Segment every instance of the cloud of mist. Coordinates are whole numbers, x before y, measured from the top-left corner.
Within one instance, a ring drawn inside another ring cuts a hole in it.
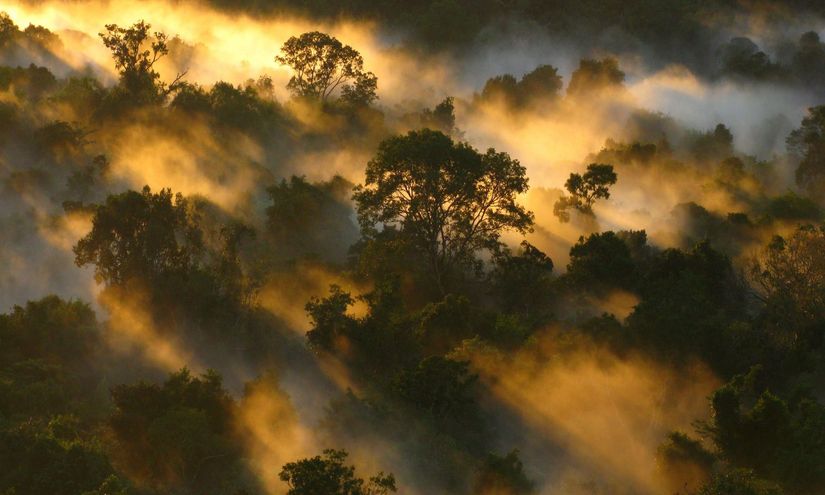
[[[564,493],[564,477],[575,471],[608,484],[613,492],[660,493],[661,482],[654,468],[655,451],[670,430],[690,431],[692,422],[707,412],[706,398],[720,383],[701,362],[679,369],[638,356],[618,357],[610,351],[590,344],[574,344],[560,332],[545,332],[536,345],[508,357],[485,349],[465,349],[461,356],[469,359],[474,369],[499,401],[523,418],[532,436],[561,448],[562,455],[555,457],[532,457],[529,450],[524,451],[525,463],[532,472],[544,473],[540,493],[553,494]]]

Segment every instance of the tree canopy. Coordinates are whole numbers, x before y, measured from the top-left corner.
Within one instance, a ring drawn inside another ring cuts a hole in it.
[[[168,37],[165,33],[159,32],[150,33],[151,25],[142,20],[129,27],[121,27],[116,24],[106,24],[106,31],[99,34],[104,44],[112,53],[116,68],[119,72],[121,85],[135,103],[162,102],[168,93],[177,89],[184,74],[179,74],[168,86],[160,80],[160,75],[155,69],[155,65],[158,61],[169,53],[168,44]]]
[[[325,33],[313,31],[290,37],[281,48],[281,54],[275,57],[276,61],[291,68],[293,72],[287,87],[295,96],[315,99],[324,102],[334,99],[351,104],[366,105],[376,99],[377,77],[371,72],[365,70],[363,59],[359,52],[350,46],[342,43],[336,38]]]
[[[91,26],[81,5],[53,14],[49,2],[0,13],[0,318],[0,495],[388,495],[393,492],[492,495],[574,494],[821,495],[825,480],[825,109],[815,106],[789,121],[825,89],[825,43],[797,17],[816,20],[825,10],[816,0],[611,0],[545,1],[455,0],[389,1],[209,0],[197,9],[180,2],[147,10],[166,31],[186,16],[185,39],[153,30],[148,22]],[[239,52],[274,27],[299,24],[372,37],[368,55],[322,32],[294,33],[273,64]],[[762,48],[729,19],[757,19],[771,38]],[[165,72],[192,62],[198,69],[189,82],[166,80]],[[575,170],[559,190],[547,182],[546,167]],[[389,78],[379,106],[372,56]],[[599,56],[580,60],[549,44]],[[51,23],[17,27],[25,16]]]
[[[613,170],[613,165],[592,163],[587,166],[587,171],[583,174],[571,173],[568,179],[565,183],[565,187],[569,194],[560,198],[554,205],[553,213],[563,222],[567,222],[570,218],[569,210],[574,209],[586,215],[593,215],[592,207],[597,199],[606,199],[610,197],[609,187],[617,182],[617,175]]]
[[[524,233],[529,231],[533,223],[533,215],[517,203],[517,195],[527,192],[528,184],[525,168],[507,154],[490,149],[483,155],[467,144],[454,142],[449,137],[437,131],[421,130],[381,142],[377,155],[367,165],[365,183],[356,188],[354,196],[362,229],[367,236],[386,226],[397,226],[407,240],[426,256],[434,280],[443,291],[449,278],[459,266],[472,263],[478,251],[495,247],[502,232],[509,229]]]
[[[289,485],[288,495],[315,495],[319,494],[340,495],[385,495],[396,491],[395,480],[393,474],[385,475],[381,472],[370,478],[367,482],[355,476],[355,467],[344,465],[348,455],[346,451],[328,449],[323,452],[323,456],[317,456],[285,464],[279,475],[280,479]]]
[[[75,261],[78,266],[94,263],[96,279],[109,284],[122,283],[132,278],[152,278],[165,272],[186,270],[196,261],[196,257],[202,247],[201,233],[187,217],[187,202],[180,193],[174,197],[168,188],[153,194],[148,186],[141,192],[130,191],[117,195],[109,196],[104,204],[97,207],[92,222],[92,230],[74,246]]]

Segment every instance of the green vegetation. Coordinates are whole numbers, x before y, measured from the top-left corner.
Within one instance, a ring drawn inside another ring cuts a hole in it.
[[[320,30],[293,35],[270,55],[289,75],[280,85],[264,74],[243,82],[184,80],[185,69],[165,82],[199,41],[170,37],[141,19],[127,28],[108,23],[95,41],[112,53],[111,81],[66,63],[58,47],[72,36],[32,25],[21,30],[7,13],[0,15],[0,256],[0,301],[20,301],[0,309],[0,495],[386,495],[397,492],[495,495],[633,493],[697,495],[816,495],[825,487],[825,200],[825,106],[813,106],[786,138],[787,152],[760,159],[740,149],[733,128],[714,121],[703,130],[627,103],[635,74],[620,67],[624,42],[656,45],[654,59],[696,67],[684,46],[715,61],[695,81],[821,89],[825,84],[825,45],[811,32],[769,54],[748,38],[710,36],[715,22],[743,12],[740,3],[687,1],[581,2],[271,2],[212,0],[220,9],[261,15],[296,11],[326,20],[350,16],[405,35],[395,54],[465,56],[475,39],[526,19],[562,34],[574,29],[621,38],[614,56],[581,59],[569,75],[545,63],[529,71],[494,75],[462,97],[437,92],[427,105],[406,96],[378,99],[379,81],[357,49]],[[561,128],[579,112],[611,123],[616,136],[575,163],[538,169],[551,120]],[[817,2],[770,2],[777,11],[824,12]],[[494,134],[484,126],[516,129],[492,148],[473,145]],[[546,179],[573,171],[562,185]]]

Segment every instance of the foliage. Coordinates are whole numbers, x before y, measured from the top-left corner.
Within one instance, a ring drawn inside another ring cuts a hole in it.
[[[808,109],[808,113],[803,119],[799,128],[792,131],[786,140],[788,151],[797,156],[800,160],[796,172],[796,183],[811,192],[821,192],[825,181],[825,106],[816,106]]]
[[[599,288],[599,286],[611,288],[634,289],[637,284],[638,271],[628,244],[612,231],[590,235],[587,239],[580,237],[578,241],[570,250],[570,262],[567,268],[566,279],[579,287]]]
[[[490,275],[492,285],[492,289],[501,300],[503,309],[507,311],[518,311],[526,315],[537,317],[547,316],[542,311],[546,311],[552,280],[553,262],[546,254],[526,241],[522,241],[520,252],[516,254],[511,253],[509,249],[503,249],[497,252],[494,257],[494,268]]]
[[[710,452],[698,441],[681,432],[674,431],[669,434],[666,441],[657,449],[656,458],[656,463],[660,474],[664,479],[670,492],[679,493],[682,489],[692,494],[709,481],[715,460],[714,455]]]
[[[763,385],[753,379],[753,371],[747,375],[738,375],[714,393],[711,399],[713,417],[706,429],[723,457],[735,466],[753,471],[759,477],[777,481],[791,493],[816,493],[825,478],[825,471],[820,467],[825,455],[825,436],[820,432],[825,420],[825,407],[808,396],[790,403],[767,390]]]
[[[349,333],[351,328],[356,322],[346,314],[347,308],[355,302],[352,296],[336,285],[331,285],[330,290],[330,295],[323,299],[314,297],[306,304],[306,310],[310,318],[312,329],[307,332],[307,340],[312,349],[333,351],[338,339],[343,338]]]
[[[606,58],[601,60],[589,59],[582,59],[579,64],[579,67],[572,73],[570,82],[567,89],[567,94],[576,97],[581,97],[590,94],[622,88],[625,78],[624,72],[620,70],[616,59],[612,58]]]
[[[483,101],[496,102],[502,102],[512,109],[525,109],[531,104],[546,102],[554,102],[560,97],[559,93],[563,86],[562,79],[555,67],[548,65],[540,65],[530,72],[523,75],[520,80],[509,74],[500,75],[487,80],[481,92],[480,97]]]
[[[787,239],[776,235],[758,257],[750,261],[749,272],[760,292],[760,297],[765,305],[765,316],[782,332],[787,334],[786,338],[801,345],[820,345],[823,331],[817,322],[825,310],[825,263],[822,256],[825,245],[825,227],[802,226]]]
[[[720,73],[725,76],[747,80],[780,80],[787,77],[786,70],[778,64],[771,61],[768,55],[761,51],[755,43],[746,37],[735,37],[719,48],[718,53],[721,64]]]
[[[426,108],[422,113],[420,119],[422,128],[426,128],[438,131],[448,135],[454,135],[458,133],[455,122],[454,101],[454,97],[447,97],[435,106],[432,110]]]
[[[617,182],[617,176],[612,165],[592,163],[587,166],[587,171],[583,174],[571,173],[568,179],[565,183],[565,187],[570,196],[563,196],[554,204],[553,213],[563,222],[569,221],[570,217],[569,210],[574,209],[586,215],[593,215],[592,207],[597,199],[606,199],[610,197],[609,187]]]
[[[735,470],[714,476],[713,480],[703,487],[699,492],[700,495],[782,495],[784,492],[772,483],[760,479],[753,475],[753,473],[747,470]]]
[[[637,108],[623,91],[625,75],[614,58],[580,60],[566,90],[557,68],[543,64],[520,77],[506,73],[490,78],[468,101],[448,95],[454,80],[423,94],[401,87],[377,107],[377,80],[358,51],[321,32],[289,38],[276,60],[293,72],[288,88],[296,98],[281,106],[266,74],[218,74],[228,81],[163,82],[160,67],[201,60],[199,41],[169,38],[142,20],[127,27],[107,24],[100,37],[113,58],[117,84],[105,84],[95,67],[78,66],[77,33],[19,26],[0,13],[0,187],[3,192],[0,295],[9,305],[0,316],[0,494],[89,495],[256,495],[272,489],[273,459],[304,439],[304,427],[312,422],[311,439],[358,450],[354,460],[404,461],[397,488],[424,493],[534,494],[538,485],[527,477],[537,451],[521,425],[530,390],[516,389],[525,370],[541,376],[558,362],[600,366],[619,360],[632,377],[684,376],[707,365],[725,384],[710,396],[710,417],[692,433],[668,433],[653,459],[630,458],[632,475],[658,470],[662,492],[708,495],[819,495],[825,482],[825,407],[821,402],[825,329],[823,209],[825,110],[814,106],[787,139],[788,155],[770,156],[777,138],[792,126],[785,117],[733,119],[736,129],[754,127],[738,140],[724,123],[695,131],[667,115]],[[448,75],[523,67],[524,60],[486,48],[512,33],[584,38],[592,53],[612,53],[658,75],[653,83],[736,85],[737,91],[821,92],[825,87],[825,46],[816,32],[794,32],[782,24],[801,11],[815,19],[825,8],[811,0],[754,5],[750,2],[580,0],[576,2],[425,0],[419,2],[208,0],[224,9],[296,15],[330,27],[347,18],[374,25],[393,56],[442,61]],[[584,213],[573,225],[540,224],[529,238],[535,220],[520,199],[542,211],[557,199],[557,190],[528,191],[527,171],[513,156],[464,144],[503,123],[522,133],[497,146],[559,143],[538,133],[571,127],[563,119],[584,112],[601,119],[628,116],[598,153],[585,157],[586,172],[571,175],[554,212],[563,220]],[[386,494],[397,490],[393,475],[360,479],[342,449],[283,465],[281,477],[290,493]],[[604,217],[613,225],[644,221],[652,231],[596,231],[594,204],[612,194],[619,166],[634,186],[659,187],[670,204],[619,197],[619,212],[633,204],[632,218]],[[718,26],[765,11],[780,21],[765,20],[774,37],[768,50],[743,37],[722,40]],[[641,489],[633,479],[600,477],[559,488],[577,493],[621,493]],[[137,173],[220,199],[174,194],[170,189],[126,191]],[[164,380],[154,354],[228,372],[173,373]],[[338,164],[369,155],[364,184],[354,191]],[[530,463],[515,450],[498,456],[502,438],[520,438],[530,444]],[[308,413],[343,385],[353,388],[331,401],[320,425]],[[679,389],[658,416],[667,427],[671,408],[696,402]],[[307,340],[295,339],[295,329],[304,329],[294,310],[306,302]],[[89,271],[65,268],[64,248],[74,240],[75,262]],[[798,190],[787,190],[783,171],[795,166]],[[164,163],[156,170],[151,160],[124,168],[124,161],[151,155]],[[84,276],[93,269],[101,288],[86,287]],[[45,295],[51,292],[89,297],[88,302]],[[534,351],[548,351],[546,361],[524,360]],[[567,266],[557,275],[549,254]],[[655,57],[634,60],[640,46]],[[283,393],[270,369],[284,376]],[[246,389],[243,402],[231,394]]]
[[[234,442],[232,421],[235,403],[223,388],[220,375],[210,370],[200,377],[193,377],[186,368],[171,374],[162,386],[142,382],[132,385],[118,385],[111,390],[114,410],[109,422],[119,453],[132,475],[155,487],[165,486],[203,493],[224,493],[224,489],[239,461],[240,452]]]
[[[322,258],[335,258],[331,256],[332,246],[338,245],[342,252],[358,239],[357,227],[350,218],[352,211],[347,197],[353,185],[338,175],[327,182],[311,183],[302,177],[292,176],[289,181],[283,180],[278,184],[266,189],[272,204],[266,209],[268,232],[287,254],[295,255],[305,253]]]
[[[315,31],[304,33],[297,37],[290,37],[281,48],[281,55],[275,57],[276,61],[291,68],[294,72],[287,87],[295,96],[315,99],[325,103],[335,96],[342,102],[357,105],[367,105],[376,99],[377,79],[373,73],[364,70],[364,62],[359,52],[350,46],[342,44],[339,40],[325,33]]]
[[[694,158],[700,162],[705,162],[722,160],[730,157],[733,152],[733,135],[730,130],[722,123],[716,125],[713,131],[696,134],[691,147],[691,152]]]
[[[201,234],[188,218],[186,212],[187,202],[180,193],[174,197],[168,188],[154,194],[147,185],[141,193],[130,191],[117,195],[109,196],[104,204],[96,208],[91,231],[74,246],[75,261],[78,266],[94,263],[96,279],[107,284],[118,284],[137,278],[151,279],[167,272],[186,271],[195,263],[202,247]]]
[[[475,402],[472,391],[478,376],[470,374],[467,362],[455,361],[438,356],[423,359],[415,369],[403,372],[396,377],[393,384],[394,393],[409,407],[427,415],[437,422],[450,424],[475,419]]]
[[[368,482],[355,476],[355,468],[344,464],[348,455],[346,451],[328,449],[323,451],[323,456],[317,456],[285,464],[279,475],[280,479],[289,485],[288,495],[314,495],[318,494],[341,495],[385,495],[396,491],[395,480],[393,474],[385,475],[381,472],[370,478]]]
[[[162,103],[169,93],[179,88],[181,78],[186,74],[180,74],[168,85],[160,81],[160,76],[155,69],[155,64],[168,53],[167,35],[161,32],[150,33],[151,25],[142,20],[126,28],[113,24],[106,24],[106,32],[98,33],[105,46],[110,50],[120,77],[120,87],[128,98],[131,104]]]
[[[354,196],[362,229],[365,235],[372,237],[380,226],[396,225],[404,238],[427,257],[430,272],[439,289],[444,291],[458,268],[474,263],[476,251],[495,247],[503,230],[510,229],[523,233],[529,231],[534,217],[516,202],[516,195],[527,191],[528,185],[524,167],[504,153],[490,149],[483,155],[468,145],[454,142],[442,133],[423,129],[383,141],[375,158],[368,163],[365,184],[357,187]]]

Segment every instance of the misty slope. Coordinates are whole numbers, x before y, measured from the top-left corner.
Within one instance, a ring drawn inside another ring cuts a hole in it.
[[[823,379],[825,315],[825,131],[823,13],[818,2],[535,2],[131,2],[21,2],[0,8],[0,356],[0,494],[230,494],[581,494],[814,495],[825,486],[825,409]]]

